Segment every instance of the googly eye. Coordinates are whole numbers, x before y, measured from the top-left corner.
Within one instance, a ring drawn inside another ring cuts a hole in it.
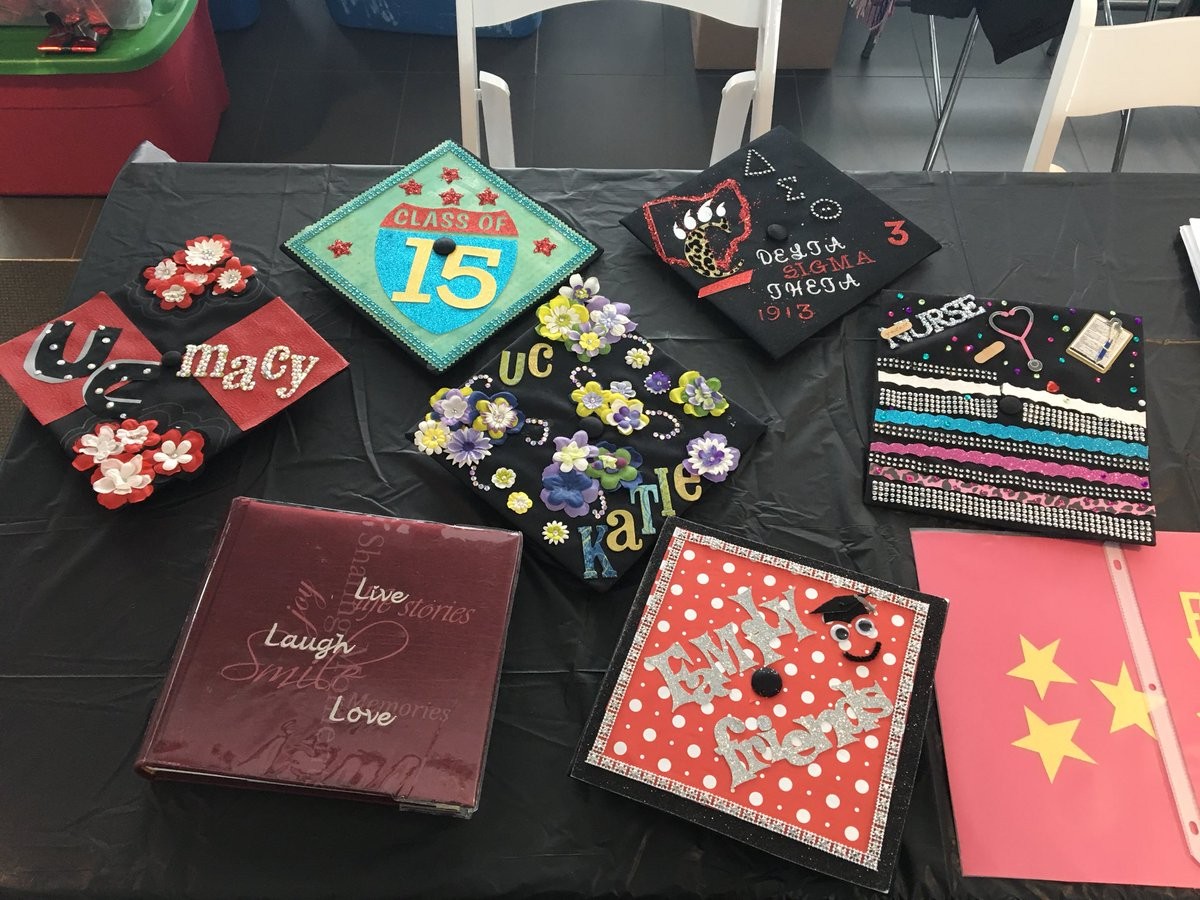
[[[850,633],[849,628],[843,623],[835,623],[830,630],[830,634],[834,641],[839,642],[849,641]]]
[[[868,618],[863,617],[857,620],[854,624],[857,632],[866,637],[873,638],[877,636],[877,631],[872,621]]]

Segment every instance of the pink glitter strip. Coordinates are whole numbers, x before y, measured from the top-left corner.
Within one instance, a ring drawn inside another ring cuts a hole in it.
[[[869,468],[869,474],[873,477],[964,493],[1053,508],[1070,509],[1079,509],[1116,515],[1154,516],[1156,512],[1154,505],[1104,498],[1082,497],[1071,497],[1055,494],[1022,490],[961,480],[956,478],[918,473],[911,470],[872,464]]]
[[[922,443],[910,444],[875,442],[870,445],[870,451],[922,457],[930,457],[1005,469],[1011,471],[1035,472],[1050,477],[1075,478],[1134,488],[1144,489],[1149,487],[1148,478],[1134,473],[1110,472],[1073,465],[1007,456],[995,453],[927,445]]]

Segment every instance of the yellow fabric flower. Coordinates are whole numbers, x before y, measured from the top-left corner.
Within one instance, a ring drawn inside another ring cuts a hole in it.
[[[526,513],[533,505],[531,498],[524,492],[517,491],[510,494],[507,500],[507,507],[511,510],[519,515]]]
[[[539,323],[535,330],[542,336],[554,340],[562,340],[567,338],[567,332],[577,330],[588,318],[588,312],[585,306],[573,302],[566,297],[558,296],[541,306],[537,312]]]

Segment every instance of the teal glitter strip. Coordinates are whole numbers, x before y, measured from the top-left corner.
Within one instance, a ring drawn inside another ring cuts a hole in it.
[[[393,337],[399,340],[437,371],[444,371],[534,304],[540,301],[597,253],[597,246],[548,212],[520,190],[454,142],[446,140],[394,174],[299,232],[284,243],[284,247],[307,265],[320,279],[337,292],[344,294]],[[394,318],[352,282],[305,246],[304,242],[403,181],[446,152],[450,152],[456,160],[491,182],[497,182],[509,192],[509,198],[574,243],[578,249],[558,268],[554,270],[520,300],[513,302],[506,311],[444,353],[438,353],[419,335]]]
[[[874,417],[877,422],[964,432],[984,436],[1051,446],[1145,459],[1148,458],[1148,447],[1143,444],[1056,432],[946,416],[915,413],[895,410],[876,409]]]

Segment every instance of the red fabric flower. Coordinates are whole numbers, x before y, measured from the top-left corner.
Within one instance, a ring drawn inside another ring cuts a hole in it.
[[[197,272],[206,272],[228,259],[232,254],[231,240],[220,234],[215,234],[211,236],[199,236],[187,241],[183,252],[185,263],[190,271]]]
[[[212,291],[214,295],[220,295],[225,293],[240,294],[247,288],[248,280],[256,274],[256,267],[248,265],[243,265],[238,257],[230,257],[223,268],[218,269],[213,272],[213,284]]]
[[[193,472],[203,464],[204,437],[201,433],[193,430],[181,434],[178,429],[170,429],[161,436],[161,441],[156,448],[143,451],[142,456],[144,461],[143,470],[169,476],[184,472]]]
[[[165,310],[178,309],[188,309],[192,304],[192,297],[204,292],[206,285],[204,281],[194,279],[199,273],[188,273],[184,272],[172,279],[163,286],[153,292],[160,298],[160,307]],[[193,280],[184,280],[187,275],[193,276]]]
[[[143,455],[134,455],[126,460],[110,458],[100,462],[91,479],[92,486],[97,495],[97,501],[106,508],[115,509],[128,503],[141,502],[153,493],[154,473],[145,466]]]

